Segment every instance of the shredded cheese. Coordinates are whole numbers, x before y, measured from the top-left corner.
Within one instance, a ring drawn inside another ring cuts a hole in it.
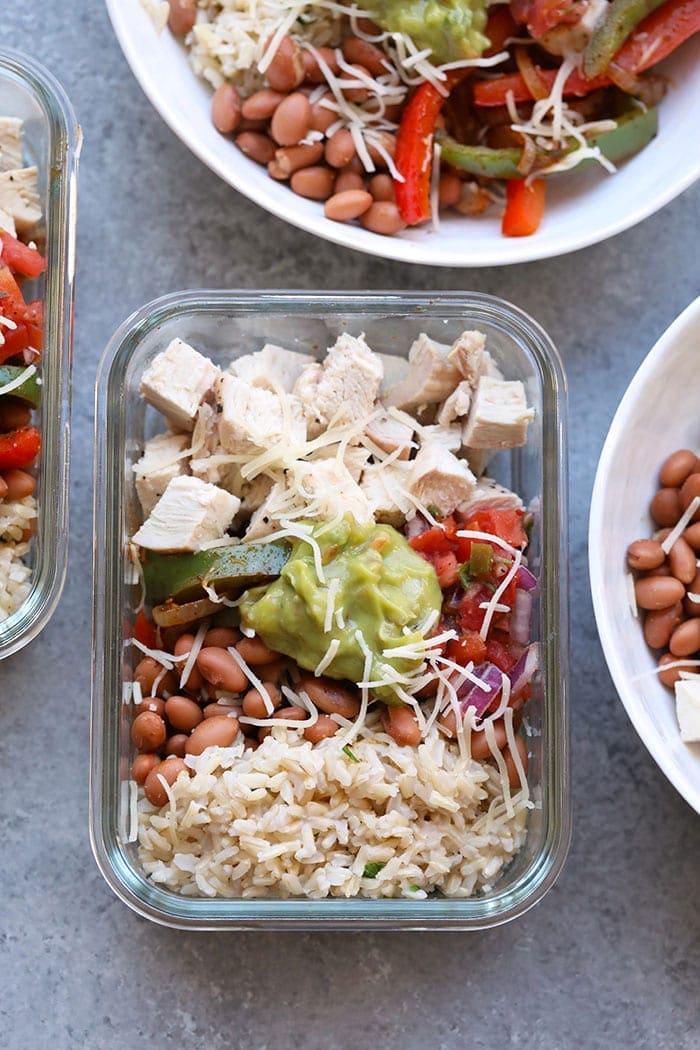
[[[203,641],[209,627],[209,620],[204,620],[198,629],[191,648],[189,652],[180,677],[180,688],[183,688],[186,684],[193,668],[198,654],[202,647]]]
[[[676,541],[679,539],[700,505],[700,496],[695,496],[667,537],[660,545],[665,554],[669,554]]]
[[[19,387],[28,379],[36,373],[37,369],[35,365],[32,364],[27,367],[14,379],[0,387],[0,396],[8,394]],[[8,327],[13,324],[11,321]]]
[[[330,642],[325,654],[319,662],[314,670],[314,675],[317,677],[321,675],[332,662],[340,646],[340,639],[334,638]]]
[[[244,673],[253,686],[259,693],[263,700],[266,711],[271,715],[275,708],[269,693],[261,681],[255,674],[247,663],[235,647],[228,647],[228,651],[238,665]]]

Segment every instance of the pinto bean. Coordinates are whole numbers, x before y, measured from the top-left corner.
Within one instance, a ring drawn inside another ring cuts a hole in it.
[[[312,124],[312,111],[308,98],[301,92],[295,92],[283,99],[274,112],[270,126],[270,131],[273,139],[281,146],[291,146],[299,143],[310,131]]]
[[[266,71],[267,80],[271,88],[286,95],[301,84],[305,76],[305,69],[301,49],[291,37],[285,36],[281,41]]]
[[[520,787],[520,777],[509,746],[503,752],[503,756],[507,769],[509,785],[512,789]],[[522,737],[518,736],[515,740],[516,746],[523,768],[525,775],[527,775],[528,765],[528,758],[526,745]]]
[[[246,688],[247,682],[246,676],[240,666],[227,650],[215,647],[202,648],[197,657],[197,666],[208,683],[218,689],[222,689],[232,693],[240,693]]]
[[[681,657],[691,656],[700,650],[700,618],[692,618],[679,625],[674,631],[670,638],[669,647],[670,651],[674,656]]]
[[[682,599],[685,594],[685,589],[682,583],[674,578],[657,575],[642,578],[635,582],[635,594],[638,606],[643,609],[648,610],[666,609]]]
[[[651,539],[639,539],[630,544],[627,551],[627,563],[631,569],[639,571],[647,571],[659,568],[665,560],[665,554],[658,541]]]
[[[166,756],[174,756],[184,758],[187,741],[189,739],[188,734],[184,733],[171,735],[167,740],[164,748]]]
[[[676,682],[680,680],[680,675],[682,671],[696,672],[698,668],[690,664],[683,664],[679,661],[678,657],[669,652],[662,655],[658,663],[659,669],[669,664],[676,664],[679,666],[671,667],[668,671],[658,671],[658,678],[663,684],[669,688],[673,688]]]
[[[415,713],[409,706],[391,706],[384,709],[381,715],[382,726],[387,734],[391,736],[398,745],[415,747],[421,742],[421,731]]]
[[[390,175],[382,174],[377,174],[370,179],[368,187],[370,193],[375,201],[393,201],[395,198],[393,180]]]
[[[698,460],[695,453],[687,449],[681,449],[669,455],[662,465],[659,476],[661,485],[665,487],[678,488],[683,484],[687,477],[698,469]]]
[[[646,612],[643,629],[645,640],[651,649],[661,649],[667,647],[672,634],[683,619],[683,606],[681,602],[677,602],[670,608]]]
[[[238,717],[242,712],[241,706],[236,704],[226,704],[218,702],[212,702],[203,709],[203,715],[204,719],[222,716],[239,718]]]
[[[334,188],[334,194],[337,195],[347,191],[359,191],[364,192],[365,188],[365,182],[361,175],[350,171],[341,171],[336,177]]]
[[[235,86],[229,83],[224,83],[217,88],[212,98],[211,109],[212,121],[217,130],[223,134],[230,134],[236,130],[241,120],[241,113],[242,105],[240,96]]]
[[[329,168],[318,166],[312,166],[295,172],[291,178],[291,189],[300,196],[317,201],[324,201],[333,194],[335,177],[333,172]]]
[[[172,696],[165,702],[165,714],[170,724],[173,728],[185,733],[189,733],[202,721],[203,715],[201,708],[194,700],[183,696]]]
[[[191,771],[182,758],[173,756],[167,758],[152,769],[145,779],[144,788],[147,799],[154,805],[159,807],[165,805],[168,800],[168,795],[159,778],[163,778],[169,786],[173,785],[183,771],[191,776]]]
[[[314,165],[323,157],[323,143],[312,143],[295,145],[276,150],[273,161],[268,165],[268,173],[274,178],[281,180],[287,179],[298,170]]]
[[[360,709],[360,702],[353,690],[330,678],[307,675],[302,675],[297,685],[297,690],[305,692],[311,701],[323,712],[327,714],[338,714],[348,719],[356,719]]]
[[[5,395],[0,401],[0,431],[9,431],[30,425],[31,419],[31,411],[27,406]]]
[[[343,42],[342,49],[346,62],[362,66],[374,77],[385,75],[388,69],[388,62],[386,54],[376,45],[357,37],[349,37]]]
[[[281,708],[272,715],[272,719],[282,719],[292,721],[304,721],[308,716],[308,711],[298,706],[294,705]],[[260,743],[271,734],[272,728],[268,726],[259,728],[258,737]]]
[[[258,132],[250,131],[243,131],[236,138],[236,144],[242,152],[253,160],[260,164],[265,165],[269,164],[274,158],[276,146],[274,142],[266,135]]]
[[[439,206],[442,208],[452,207],[458,203],[461,197],[463,183],[461,179],[452,172],[442,172],[439,179],[438,195],[439,199]]]
[[[347,190],[343,192],[336,193],[325,202],[324,211],[326,218],[336,221],[345,222],[359,217],[371,207],[373,203],[372,195],[364,190]]]
[[[660,488],[650,503],[650,513],[655,522],[662,526],[672,526],[676,524],[682,512],[679,490],[672,488]]]
[[[688,508],[694,498],[700,496],[700,473],[692,473],[686,479],[681,487],[679,495],[680,508],[683,512]],[[700,506],[693,515],[691,521],[695,522],[700,521]]]
[[[187,742],[186,753],[196,755],[202,754],[210,746],[230,747],[239,733],[239,724],[237,718],[224,715],[205,719],[194,729]]]
[[[237,643],[236,648],[243,660],[251,666],[255,667],[271,663],[279,659],[279,655],[268,648],[262,640],[258,636],[250,638],[244,637]]]
[[[142,753],[137,756],[132,765],[131,770],[131,775],[138,785],[142,785],[153,768],[159,764],[161,760],[159,756],[155,753]]]
[[[147,711],[138,715],[134,720],[131,727],[131,739],[137,750],[145,752],[153,752],[162,746],[166,739],[167,733],[164,719],[154,712]]]
[[[333,101],[333,97],[329,92],[321,97],[317,102],[312,105],[312,128],[325,134],[329,127],[338,120],[338,115],[335,111],[321,104],[325,99]]]
[[[360,220],[362,226],[369,231],[388,236],[394,235],[404,229],[406,224],[401,217],[397,205],[391,201],[376,201],[361,215]]]
[[[169,0],[169,5],[168,26],[175,36],[184,36],[188,34],[195,24],[197,9],[197,0]]]
[[[277,108],[285,99],[284,95],[269,88],[263,88],[250,96],[242,103],[241,110],[243,118],[256,121],[261,120],[268,120],[273,114]]]
[[[478,761],[482,761],[490,757],[492,753],[488,743],[485,730],[481,730],[473,733],[471,737],[471,750],[472,758]],[[503,751],[507,743],[507,736],[504,721],[498,720],[493,724],[496,746],[499,751]]]
[[[323,84],[326,80],[325,74],[319,64],[316,54],[305,48],[302,52],[302,61],[304,68],[305,79],[312,84]],[[331,72],[337,75],[339,68],[334,48],[321,46],[314,49],[329,68]]]
[[[329,715],[319,715],[317,721],[311,726],[304,730],[304,738],[314,744],[318,743],[322,740],[334,736],[340,727]]]
[[[155,713],[164,719],[165,715],[165,703],[162,698],[154,696],[150,696],[142,699],[142,701],[135,706],[135,714],[137,715],[147,711]]]
[[[668,561],[672,575],[683,583],[688,584],[694,580],[696,573],[696,557],[693,550],[683,537],[679,537],[669,552]]]
[[[343,168],[352,161],[356,154],[356,150],[353,138],[350,132],[347,128],[340,128],[326,141],[325,148],[325,157],[326,161],[331,167],[338,168]]]
[[[242,637],[241,632],[234,628],[223,628],[212,628],[205,634],[203,642],[203,647],[211,647],[224,648],[235,647]]]
[[[195,640],[195,636],[189,633],[184,633],[179,637],[174,646],[174,654],[177,656],[184,656],[190,653]],[[201,673],[195,664],[191,669],[187,679],[183,686],[192,691],[197,691],[202,687],[203,681]],[[184,668],[186,660],[177,664],[180,677]]]
[[[2,477],[7,488],[5,498],[9,500],[21,500],[32,494],[35,490],[36,486],[36,482],[32,475],[20,469],[14,468],[3,472]]]
[[[361,104],[367,101],[370,96],[370,89],[363,82],[363,77],[369,76],[369,71],[364,66],[355,63],[350,65],[349,69],[343,70],[342,83],[351,83],[355,82],[359,86],[342,88],[344,97],[350,102]]]
[[[242,703],[243,713],[247,716],[253,718],[265,718],[270,717],[264,698],[259,690],[254,688],[248,691],[244,697]],[[264,687],[274,708],[278,708],[283,700],[280,691],[274,683],[270,682],[262,682]]]

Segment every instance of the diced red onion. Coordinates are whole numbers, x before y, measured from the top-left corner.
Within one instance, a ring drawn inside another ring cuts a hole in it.
[[[510,673],[509,676],[511,683],[511,695],[515,697],[528,685],[539,666],[539,643],[532,643],[518,661]]]
[[[528,590],[518,589],[516,593],[510,621],[510,639],[518,645],[527,645],[530,640],[531,620],[533,604],[533,596]]]
[[[416,537],[431,529],[430,523],[418,512],[414,517],[408,520],[406,525],[405,532],[406,538],[411,539]]]
[[[538,582],[536,577],[530,571],[526,566],[521,565],[516,572],[516,583],[518,588],[526,591],[530,591],[537,587]]]
[[[502,689],[502,672],[493,663],[487,662],[473,669],[473,674],[491,688],[489,692],[469,680],[465,681],[457,691],[462,711],[465,712],[469,706],[475,708],[477,717],[481,716],[491,705]]]

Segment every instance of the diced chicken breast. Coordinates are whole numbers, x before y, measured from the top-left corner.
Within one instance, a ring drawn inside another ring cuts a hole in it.
[[[22,119],[7,117],[0,117],[0,171],[8,171],[20,169],[22,165]]]
[[[288,393],[292,393],[295,385],[304,370],[308,365],[316,363],[313,356],[289,350],[274,344],[265,344],[261,350],[238,358],[231,363],[229,371],[253,385],[265,387],[272,390],[280,387]]]
[[[327,429],[331,421],[337,426],[362,420],[370,414],[378,394],[383,375],[383,367],[380,360],[367,345],[363,336],[356,338],[344,332],[329,350],[316,384],[315,373],[306,381],[304,372],[301,378],[305,385],[301,389],[298,382],[294,390],[301,398],[310,437],[314,437]]]
[[[189,447],[189,435],[169,432],[158,435],[146,442],[143,454],[134,466],[136,489],[144,517],[148,516],[165,491],[170,481],[182,474],[186,473],[187,457],[181,454]]]
[[[179,476],[170,481],[163,495],[153,509],[150,516],[133,537],[135,543],[147,549],[164,552],[197,551],[206,543],[223,537],[240,506],[240,499],[215,486],[191,476]]]
[[[493,455],[495,450],[491,449],[479,449],[463,448],[461,453],[462,457],[466,459],[470,468],[477,478],[482,476],[486,470],[489,462]]]
[[[284,404],[278,395],[260,386],[254,386],[245,380],[226,372],[219,381],[217,395],[221,408],[219,419],[219,436],[223,449],[232,454],[248,455],[252,457],[284,439],[290,446],[303,443],[306,439],[306,428],[299,399],[293,395],[286,395]]]
[[[143,375],[140,386],[141,395],[168,419],[175,428],[192,432],[195,423],[199,406],[205,396],[211,391],[220,371],[211,361],[181,339],[175,338],[167,348],[156,356]]]
[[[403,381],[408,373],[409,365],[407,358],[403,356],[382,353],[374,351],[382,363],[384,374],[380,389],[380,396],[383,400],[384,394]]]
[[[260,539],[270,534],[278,529],[281,508],[289,504],[286,495],[286,485],[281,482],[275,482],[261,504],[253,513],[244,537],[248,541]]]
[[[462,380],[457,386],[450,396],[444,401],[437,415],[438,425],[447,426],[464,417],[468,414],[472,399],[472,388],[468,380]]]
[[[528,409],[524,387],[521,381],[508,381],[482,376],[477,385],[469,414],[462,433],[463,444],[470,449],[510,448],[526,444],[528,423],[534,418],[534,410]]]
[[[420,434],[420,440],[421,446],[426,443],[435,443],[439,444],[451,452],[459,452],[462,442],[462,431],[459,425],[444,426],[436,424],[422,427]]]
[[[436,441],[423,443],[411,467],[408,482],[409,491],[429,510],[434,507],[442,517],[452,513],[456,507],[467,500],[475,488],[476,480],[465,462],[458,459],[443,445]]]
[[[38,190],[37,167],[25,167],[0,172],[0,210],[7,212],[13,219],[18,233],[30,233],[42,218],[41,202]]]
[[[0,208],[0,229],[14,236],[17,234],[14,218],[8,212]]]
[[[273,485],[273,481],[268,477],[264,475],[258,475],[250,481],[243,482],[241,490],[241,512],[251,515],[260,508],[271,492]]]
[[[400,449],[398,459],[405,460],[409,458],[413,434],[413,428],[405,422],[390,415],[386,411],[369,423],[365,431],[366,436],[377,447],[388,454],[393,453]]]
[[[370,454],[366,448],[360,445],[349,445],[344,449],[343,463],[354,481],[359,482],[362,473],[367,464]],[[324,448],[315,453],[309,462],[315,462],[335,458],[338,450],[338,445],[332,445]]]
[[[503,378],[502,374],[494,362],[489,352],[485,350],[486,337],[483,333],[476,331],[464,331],[453,344],[447,357],[474,390],[481,376],[486,375],[495,378]]]
[[[386,393],[385,402],[387,406],[393,406],[406,410],[414,409],[418,406],[444,401],[452,392],[462,377],[457,368],[448,360],[449,346],[441,344],[421,333],[409,350],[409,369],[404,379]]]
[[[330,520],[345,514],[351,514],[360,523],[372,522],[372,512],[366,497],[346,466],[334,458],[295,463],[293,483],[307,503],[311,505],[314,515],[321,519]]]
[[[389,524],[397,528],[403,525],[407,517],[415,508],[405,494],[412,465],[405,461],[394,461],[387,464],[373,464],[364,469],[360,486],[370,506],[376,522]]]
[[[471,517],[480,510],[487,507],[496,510],[521,510],[523,506],[521,498],[514,492],[501,485],[492,479],[488,478],[481,478],[477,483],[467,500],[458,505],[457,509],[465,517]]]

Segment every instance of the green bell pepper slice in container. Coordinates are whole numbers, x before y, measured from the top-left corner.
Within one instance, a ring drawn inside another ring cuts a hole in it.
[[[610,64],[618,50],[643,19],[666,1],[664,0],[612,0],[607,9],[602,21],[593,32],[586,48],[583,67],[586,76],[591,78],[603,74]]]
[[[22,401],[32,408],[37,408],[40,402],[41,390],[39,374],[35,371],[20,384],[7,391],[7,395]],[[20,366],[0,365],[0,398],[5,394],[4,388],[18,379],[28,368]]]

